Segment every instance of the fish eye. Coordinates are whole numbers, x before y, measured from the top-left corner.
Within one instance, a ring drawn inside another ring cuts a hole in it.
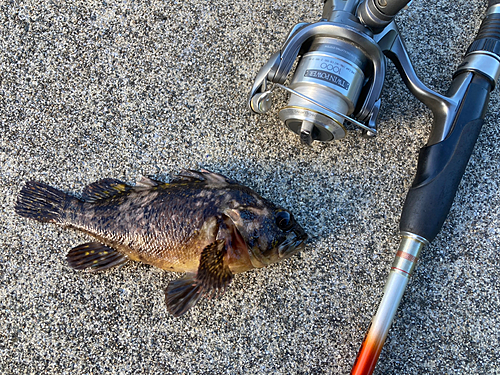
[[[276,220],[277,227],[284,231],[289,231],[292,227],[294,225],[294,221],[293,217],[289,212],[285,211],[281,211],[277,213]]]

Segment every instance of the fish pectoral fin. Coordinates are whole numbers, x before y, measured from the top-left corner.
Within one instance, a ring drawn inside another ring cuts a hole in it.
[[[202,285],[204,293],[212,295],[217,294],[220,290],[224,291],[232,280],[233,276],[228,266],[224,261],[224,255],[226,254],[225,245],[225,240],[218,240],[205,247],[201,254],[200,263],[196,277],[196,282]]]
[[[66,259],[70,267],[77,270],[98,271],[108,269],[117,266],[122,265],[128,261],[128,257],[117,251],[98,242],[90,242],[78,246],[72,249],[67,255]]]
[[[168,312],[177,317],[181,316],[197,303],[203,294],[203,289],[201,285],[196,282],[193,274],[188,274],[181,278],[176,280],[170,281],[165,291],[166,304]]]
[[[207,294],[214,295],[220,290],[225,289],[232,279],[233,276],[228,266],[224,263],[225,247],[225,240],[219,240],[210,244],[202,251],[197,275],[189,274],[180,279],[171,281],[168,285],[165,292],[167,310],[173,315],[177,317],[181,316],[198,302],[202,295]]]
[[[107,178],[93,183],[85,187],[82,193],[82,199],[87,202],[91,203],[101,199],[106,199],[123,193],[129,191],[133,187],[117,179]]]

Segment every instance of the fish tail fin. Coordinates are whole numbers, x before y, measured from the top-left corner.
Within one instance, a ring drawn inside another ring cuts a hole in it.
[[[66,193],[39,182],[34,181],[30,181],[22,188],[15,206],[15,212],[21,216],[37,220],[41,222],[62,223],[65,204],[70,198],[75,199]]]

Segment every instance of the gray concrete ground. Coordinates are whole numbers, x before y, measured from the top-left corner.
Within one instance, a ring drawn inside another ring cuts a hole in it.
[[[361,138],[357,130],[336,143],[303,148],[295,135],[285,130],[276,115],[286,96],[281,93],[271,113],[261,116],[249,115],[244,103],[256,72],[284,40],[290,27],[300,21],[318,21],[323,2],[279,0],[267,1],[108,1],[0,1],[0,374],[319,374],[348,374],[378,302],[399,241],[398,223],[404,198],[414,175],[418,150],[426,141],[432,120],[431,112],[413,98],[390,63],[384,92],[379,136],[371,141]],[[304,252],[278,265],[238,275],[223,298],[203,301],[181,319],[170,317],[164,305],[164,288],[175,275],[135,262],[115,271],[92,274],[75,272],[65,264],[65,253],[89,237],[18,217],[12,209],[23,182],[34,178],[67,191],[80,192],[86,184],[107,176],[133,182],[145,173],[165,177],[182,169],[204,167],[237,179],[277,203],[290,208],[312,237]],[[444,228],[423,255],[400,308],[377,367],[376,374],[500,374],[499,183],[500,164],[499,139],[500,102],[497,89],[492,95],[486,122]],[[433,89],[444,92],[469,43],[473,40],[486,7],[486,1],[441,1],[417,0],[397,18],[418,75]]]

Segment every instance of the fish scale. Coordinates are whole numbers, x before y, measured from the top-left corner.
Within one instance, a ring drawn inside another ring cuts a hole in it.
[[[110,246],[124,246],[129,249],[124,249],[130,257],[137,257],[141,259],[161,259],[175,263],[179,256],[190,257],[186,252],[185,245],[205,220],[218,214],[217,207],[210,205],[203,205],[204,210],[200,210],[197,204],[202,198],[196,197],[201,187],[192,184],[187,186],[164,184],[156,190],[157,194],[153,197],[144,196],[144,192],[131,192],[126,195],[94,203],[90,203],[78,201],[76,205],[70,208],[71,212],[80,212],[67,225],[108,241]],[[180,219],[182,212],[192,212],[197,210],[197,216],[186,217],[182,220],[167,220],[175,215]],[[147,218],[148,222],[147,226],[138,225],[137,218]],[[89,209],[93,210],[93,215],[85,214]]]

